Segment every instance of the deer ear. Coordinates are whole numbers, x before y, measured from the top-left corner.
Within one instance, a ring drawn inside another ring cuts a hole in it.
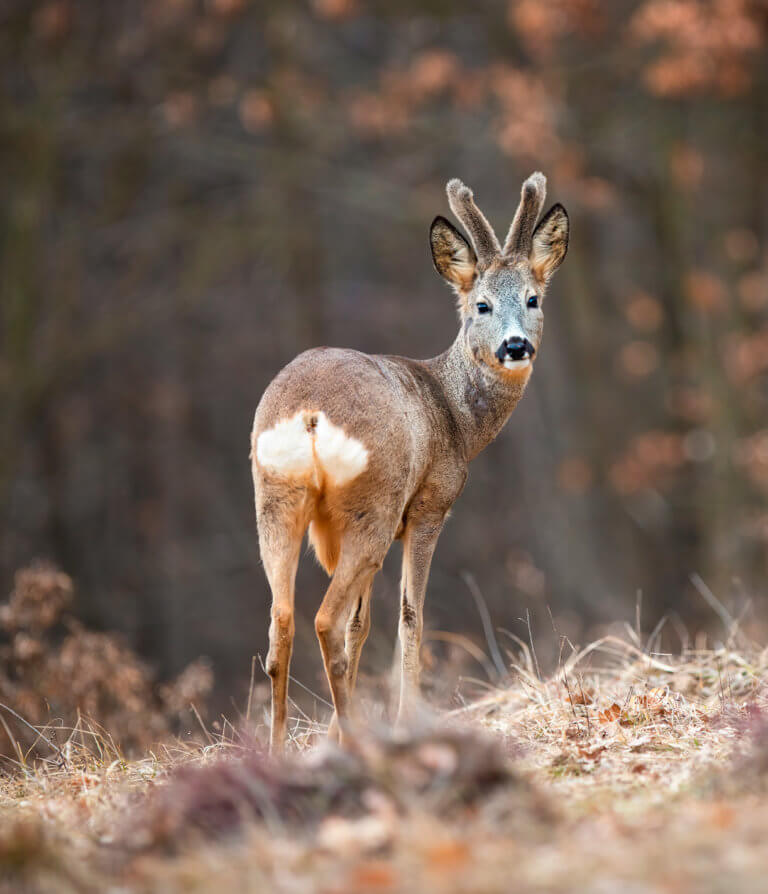
[[[441,216],[437,216],[432,223],[430,230],[430,244],[434,266],[439,274],[450,283],[463,291],[469,290],[474,282],[477,264],[477,258],[473,249],[464,237],[448,220]]]
[[[537,279],[546,283],[563,261],[567,253],[569,237],[569,219],[565,208],[559,203],[554,205],[543,217],[534,231],[532,239],[532,247],[530,257],[531,268]]]

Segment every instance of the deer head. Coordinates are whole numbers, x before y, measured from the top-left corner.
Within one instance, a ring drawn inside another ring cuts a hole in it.
[[[456,178],[446,184],[450,207],[470,235],[470,242],[443,216],[436,217],[430,228],[430,242],[434,264],[439,274],[452,285],[458,296],[463,336],[468,351],[475,361],[503,377],[519,378],[520,374],[528,375],[542,335],[544,293],[551,277],[566,255],[569,235],[569,220],[563,205],[555,204],[536,225],[546,197],[546,177],[537,171],[523,183],[519,205],[502,248],[490,224],[474,202],[472,191]]]

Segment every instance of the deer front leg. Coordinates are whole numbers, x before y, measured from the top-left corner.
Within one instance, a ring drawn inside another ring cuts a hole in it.
[[[442,525],[442,518],[431,521],[421,520],[409,522],[404,537],[399,634],[401,653],[400,697],[396,725],[401,726],[408,721],[410,714],[419,696],[420,662],[420,648],[423,629],[423,607],[426,588],[432,558]]]

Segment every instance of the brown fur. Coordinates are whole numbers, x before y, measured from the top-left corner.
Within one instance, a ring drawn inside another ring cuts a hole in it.
[[[335,524],[322,506],[318,505],[309,527],[309,539],[319,562],[329,576],[333,574],[338,563],[341,542],[342,530],[339,524]],[[322,504],[323,500],[318,498],[318,504]]]
[[[509,368],[494,356],[492,346],[474,341],[476,287],[519,290],[522,301],[534,281],[528,259],[504,259],[495,236],[464,185],[452,180],[448,190],[470,230],[477,254],[444,218],[435,219],[430,235],[437,270],[462,294],[462,327],[453,345],[441,355],[425,361],[393,356],[366,355],[353,350],[321,348],[304,352],[281,371],[268,386],[257,408],[252,435],[252,466],[261,554],[273,597],[267,670],[272,679],[272,750],[281,749],[285,738],[287,681],[294,629],[294,583],[301,542],[307,529],[318,560],[333,578],[314,621],[336,711],[332,729],[343,737],[349,730],[350,709],[360,654],[370,626],[370,597],[373,578],[394,539],[402,536],[404,545],[400,626],[402,665],[399,720],[405,717],[417,693],[424,598],[431,559],[445,516],[464,486],[470,461],[497,435],[523,394],[533,366]],[[337,457],[345,461],[349,444],[354,445],[355,475],[340,486],[326,468]],[[272,452],[264,466],[259,458],[259,446],[286,425],[291,429],[282,454]],[[545,263],[546,243],[567,242],[567,216],[563,227],[554,226],[541,235],[539,263]],[[336,451],[320,455],[324,420]],[[281,473],[279,463],[291,461],[298,471]]]

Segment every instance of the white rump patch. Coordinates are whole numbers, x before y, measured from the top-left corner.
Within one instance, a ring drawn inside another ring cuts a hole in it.
[[[304,413],[300,412],[289,419],[280,421],[272,428],[259,434],[256,445],[256,457],[260,465],[290,477],[301,476],[311,473],[314,467],[312,440],[308,431]]]
[[[323,412],[301,410],[289,419],[280,421],[270,429],[260,434],[256,443],[256,458],[260,465],[286,477],[306,477],[316,472],[318,479],[325,475],[333,484],[342,485],[357,477],[366,467],[368,462],[368,451],[360,441],[346,434],[343,429],[332,424]]]
[[[366,468],[368,461],[368,451],[360,441],[348,435],[340,428],[332,424],[322,412],[317,414],[316,441],[316,451],[319,462],[324,472],[337,484],[341,485],[355,478]]]

